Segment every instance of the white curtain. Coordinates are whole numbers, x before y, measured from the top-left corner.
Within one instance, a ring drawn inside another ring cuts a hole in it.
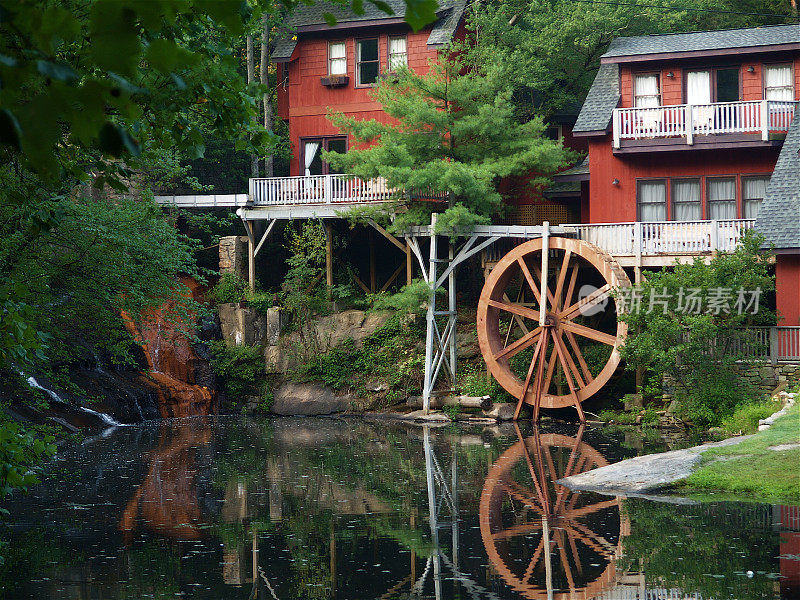
[[[345,75],[347,71],[346,52],[346,46],[344,42],[335,42],[329,44],[329,65],[330,75]]]
[[[673,181],[672,186],[672,202],[673,210],[672,219],[676,221],[690,221],[702,219],[701,212],[700,184],[699,180],[683,180],[681,181]]]
[[[770,100],[775,100],[794,101],[794,88],[791,65],[772,65],[765,67],[764,83],[765,85],[765,99]]]
[[[320,146],[320,143],[314,142],[305,142],[304,153],[305,175],[310,177],[310,167],[313,161]]]
[[[638,190],[639,194],[639,219],[642,221],[662,221],[666,220],[666,184],[662,181],[654,182],[640,182]]]
[[[392,70],[398,67],[407,65],[407,41],[405,37],[389,37],[389,69]]]
[[[710,219],[734,219],[737,217],[736,210],[736,190],[735,179],[712,179],[708,181],[708,207]]]
[[[753,219],[757,217],[762,201],[766,194],[766,189],[769,177],[749,177],[742,179],[744,204],[743,209],[743,218]]]
[[[649,75],[637,75],[635,78],[635,106],[644,108],[657,107],[660,105],[659,90],[659,76],[654,73]]]
[[[692,71],[687,73],[687,81],[686,100],[688,104],[707,104],[711,103],[711,96],[710,71]]]

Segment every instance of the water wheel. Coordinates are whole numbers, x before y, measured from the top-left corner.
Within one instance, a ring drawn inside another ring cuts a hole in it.
[[[632,285],[625,272],[611,256],[593,244],[572,238],[552,237],[547,240],[548,253],[543,253],[543,238],[535,239],[515,247],[500,260],[487,278],[480,297],[477,314],[477,333],[482,354],[490,372],[502,387],[518,400],[517,417],[523,402],[534,406],[534,420],[538,419],[539,407],[558,408],[574,405],[582,422],[584,417],[580,404],[599,390],[613,375],[620,361],[619,347],[623,343],[627,330],[626,324],[618,319],[611,291]],[[543,289],[546,296],[543,304],[541,297]]]
[[[620,500],[591,493],[575,493],[555,483],[557,479],[607,465],[605,458],[593,447],[582,441],[582,429],[575,438],[560,434],[535,434],[524,439],[519,434],[519,441],[500,456],[490,469],[480,498],[479,517],[482,540],[493,568],[509,586],[529,599],[588,600],[614,585],[618,577],[615,560],[622,555],[622,539],[628,532],[629,524],[620,511]]]

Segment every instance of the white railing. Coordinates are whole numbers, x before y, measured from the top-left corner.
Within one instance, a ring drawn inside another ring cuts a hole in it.
[[[562,225],[575,230],[578,238],[595,244],[613,256],[643,256],[688,254],[693,255],[705,254],[717,251],[730,252],[736,248],[746,231],[754,226],[754,219],[734,219],[728,220],[642,222]]]
[[[180,208],[234,208],[246,206],[248,199],[247,194],[215,194],[193,195],[158,195],[154,197],[155,202],[163,206],[172,206]]]
[[[363,203],[387,201],[397,196],[397,191],[389,186],[385,179],[362,180],[352,176],[335,174],[337,175],[321,175],[265,178],[254,178],[249,180],[249,192],[255,206],[346,203]]]
[[[615,148],[619,148],[622,139],[637,139],[683,137],[687,144],[693,144],[695,135],[744,134],[760,134],[762,140],[768,141],[770,133],[786,132],[793,119],[797,103],[793,101],[763,100],[753,101],[726,102],[698,105],[685,104],[643,108],[616,108],[613,113],[613,142]]]

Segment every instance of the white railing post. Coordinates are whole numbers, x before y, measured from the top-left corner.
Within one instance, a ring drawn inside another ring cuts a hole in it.
[[[250,202],[253,202],[254,198],[254,180],[253,178],[249,178],[248,183],[248,194]]]
[[[769,140],[769,102],[765,99],[761,101],[761,133],[763,142]]]
[[[326,174],[324,180],[324,203],[332,203],[332,185],[331,174]]]
[[[643,225],[641,221],[636,221],[634,229],[634,253],[637,259],[637,266],[641,265],[641,259],[643,251]]]
[[[712,253],[719,250],[719,238],[720,240],[719,231],[719,221],[713,219],[711,222],[711,240],[710,238],[711,247],[710,249]]]
[[[614,148],[620,148],[620,126],[621,122],[620,115],[620,109],[614,109],[612,114],[613,114],[612,120],[613,144]]]
[[[687,104],[685,107],[684,128],[686,139],[686,143],[689,145],[693,145],[694,124],[693,121],[693,108],[691,104]]]
[[[770,327],[769,334],[769,352],[770,360],[773,365],[776,365],[778,361],[778,327]]]

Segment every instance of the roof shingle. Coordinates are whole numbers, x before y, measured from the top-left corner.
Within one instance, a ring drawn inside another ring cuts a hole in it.
[[[609,126],[614,108],[616,108],[620,98],[619,79],[619,67],[615,64],[601,64],[574,126],[573,132],[584,132],[605,131]]]
[[[765,197],[755,224],[755,229],[765,236],[767,244],[774,244],[776,250],[800,248],[800,110],[795,116],[787,135],[774,170],[766,190]]]

